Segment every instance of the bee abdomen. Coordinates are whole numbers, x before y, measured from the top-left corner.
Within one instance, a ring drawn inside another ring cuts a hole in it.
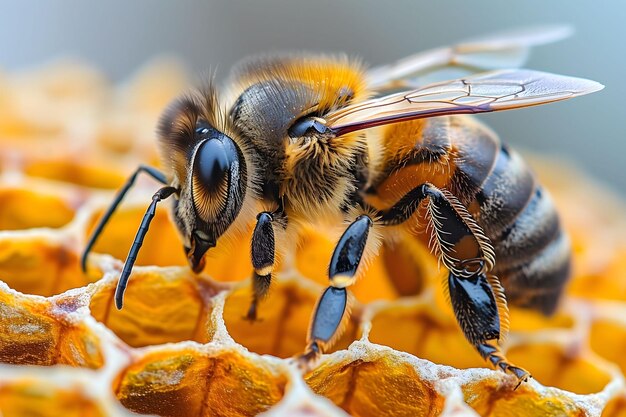
[[[563,287],[569,276],[570,266],[570,247],[568,238],[562,230],[556,210],[548,194],[539,185],[535,190],[530,201],[521,211],[512,223],[497,236],[492,236],[496,257],[496,265],[494,273],[499,276],[505,286],[509,302],[516,305],[536,309],[546,314],[553,314]]]
[[[538,185],[531,199],[511,224],[502,230],[499,234],[492,237],[494,243],[498,265],[502,268],[512,268],[527,263],[529,259],[537,256],[561,234],[560,222],[552,201],[542,188]]]
[[[494,273],[499,276],[506,290],[507,301],[514,305],[531,308],[540,311],[544,314],[549,315],[555,311],[563,288],[570,274],[571,264],[571,252],[569,238],[560,228],[550,243],[531,256],[527,256],[524,262],[519,263],[515,266],[511,265],[502,266],[497,264]]]
[[[515,153],[503,147],[498,156],[494,169],[485,181],[477,196],[480,206],[479,222],[494,245],[496,260],[494,272],[502,281],[506,291],[507,298],[511,304],[536,309],[545,314],[552,314],[557,305],[560,294],[570,272],[570,248],[568,239],[562,230],[556,209],[548,193],[535,181],[534,177],[522,159]]]
[[[488,147],[488,136],[475,135],[470,139],[461,140],[454,144],[459,151],[457,158],[457,171],[451,184],[456,188],[472,188],[476,191],[473,197],[467,196],[468,206],[475,208],[474,215],[494,246],[496,258],[494,272],[503,282],[507,298],[511,304],[536,309],[548,315],[556,308],[561,291],[570,273],[570,246],[566,235],[562,230],[557,212],[550,197],[537,182],[529,168],[519,155],[502,144],[493,155],[494,160],[490,172],[481,171],[479,176],[466,167],[475,159],[473,155]],[[463,179],[470,184],[464,184],[455,178]]]
[[[398,138],[386,140],[399,152],[392,153],[386,165],[393,168],[384,180],[374,185],[378,197],[390,199],[427,181],[448,190],[459,199],[478,223],[492,243],[495,251],[494,273],[502,280],[507,298],[512,304],[532,308],[547,314],[553,313],[570,270],[570,247],[567,237],[562,230],[557,212],[548,194],[540,187],[528,166],[518,154],[501,143],[496,135],[479,123],[468,118],[450,117],[425,121],[417,139],[393,130],[387,131],[389,135],[396,134]],[[404,129],[409,132],[411,125],[405,125]]]
[[[517,221],[520,214],[532,199],[537,186],[534,177],[521,157],[515,152],[502,145],[496,155],[493,169],[486,177],[475,197],[480,207],[478,219],[487,235],[492,239],[499,240],[513,224]]]

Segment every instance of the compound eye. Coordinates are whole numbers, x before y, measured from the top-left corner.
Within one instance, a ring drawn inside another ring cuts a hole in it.
[[[245,190],[246,178],[245,163],[235,143],[225,134],[213,129],[205,136],[209,136],[200,142],[194,156],[192,177],[190,185],[193,205],[200,220],[210,225],[199,229],[215,239],[222,234],[234,219],[240,208]]]
[[[222,187],[227,178],[227,174],[236,155],[232,155],[233,152],[227,148],[221,140],[216,138],[207,140],[200,145],[197,151],[196,158],[195,170],[199,180],[210,192]]]
[[[323,134],[328,132],[328,127],[324,124],[324,120],[320,118],[307,116],[299,119],[289,128],[288,133],[291,138],[298,138],[307,135]]]

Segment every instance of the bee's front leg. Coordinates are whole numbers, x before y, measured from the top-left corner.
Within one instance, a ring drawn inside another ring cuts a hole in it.
[[[329,267],[329,274],[330,286],[324,290],[316,306],[311,319],[305,352],[300,356],[301,364],[304,368],[308,368],[313,361],[341,335],[341,327],[348,315],[348,296],[346,288],[354,283],[357,277],[357,273],[366,245],[370,229],[374,223],[368,215],[361,215],[348,227],[341,237],[333,253]]]
[[[274,219],[273,213],[268,212],[260,212],[257,217],[257,222],[252,237],[251,248],[252,264],[253,266],[252,289],[253,294],[251,304],[246,316],[246,320],[255,321],[257,318],[257,307],[260,300],[267,296],[271,283],[275,260],[275,240],[274,231],[272,223]]]

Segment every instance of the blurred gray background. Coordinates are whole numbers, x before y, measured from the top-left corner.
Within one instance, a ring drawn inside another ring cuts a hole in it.
[[[370,0],[333,1],[202,1],[112,0],[105,2],[88,2],[76,0],[43,2],[31,0],[0,5],[0,69],[15,70],[36,66],[59,57],[76,57],[94,65],[116,80],[123,79],[152,57],[166,54],[182,58],[194,74],[203,74],[209,68],[218,68],[218,77],[223,77],[232,64],[248,54],[276,50],[343,51],[362,58],[371,65],[386,63],[417,51],[508,28],[558,23],[571,24],[577,32],[570,39],[534,49],[527,67],[594,79],[606,85],[606,90],[591,96],[549,106],[482,116],[505,140],[519,147],[568,157],[620,192],[626,195],[626,179],[623,160],[626,148],[626,110],[623,105],[626,89],[623,79],[626,67],[626,4],[619,0],[597,2],[528,0],[522,2],[457,0],[424,2],[413,0],[390,1]]]

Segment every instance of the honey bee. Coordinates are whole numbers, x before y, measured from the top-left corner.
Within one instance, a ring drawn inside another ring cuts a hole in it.
[[[253,298],[246,318],[256,320],[258,305],[270,288],[276,258],[299,233],[299,224],[326,221],[348,224],[334,249],[328,268],[329,285],[320,296],[311,319],[306,347],[299,359],[308,364],[336,341],[348,312],[348,288],[366,269],[367,260],[376,255],[382,241],[412,239],[426,245],[447,271],[447,289],[454,314],[466,338],[492,367],[514,375],[520,382],[530,377],[527,371],[509,362],[498,345],[508,330],[508,303],[552,314],[570,270],[570,247],[552,202],[520,156],[504,144],[490,130],[466,114],[506,110],[558,101],[598,91],[604,86],[593,81],[522,69],[498,69],[521,64],[529,47],[563,37],[563,29],[555,28],[505,34],[418,54],[394,64],[366,71],[359,62],[342,56],[290,55],[255,58],[243,62],[233,73],[228,88],[221,98],[213,84],[180,98],[165,111],[158,129],[159,145],[166,173],[142,165],[129,179],[95,229],[83,255],[83,268],[92,245],[141,171],[165,185],[154,194],[126,260],[114,298],[120,309],[128,278],[158,203],[173,195],[172,217],[178,227],[192,271],[201,272],[207,251],[232,234],[254,225],[251,245]],[[449,68],[466,71],[462,78],[425,84],[426,80]]]

